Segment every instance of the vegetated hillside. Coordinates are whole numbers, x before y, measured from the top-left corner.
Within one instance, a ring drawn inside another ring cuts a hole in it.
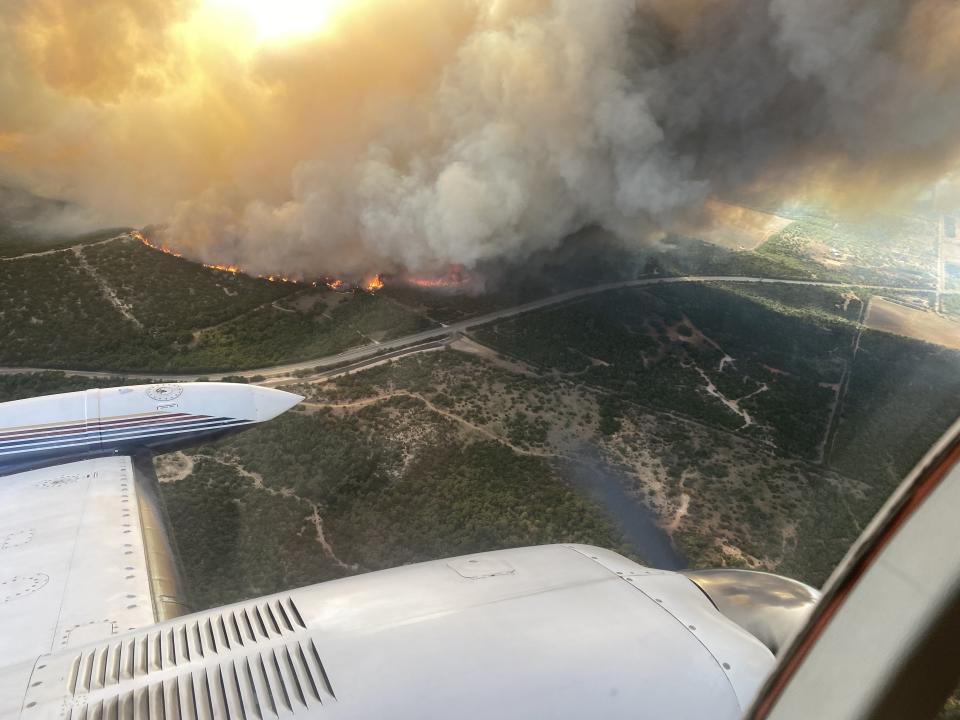
[[[643,557],[645,551],[619,534],[609,518],[611,508],[582,495],[576,476],[598,472],[619,486],[619,502],[635,505],[637,514],[652,512],[693,566],[733,565],[783,570],[814,583],[821,583],[858,533],[854,511],[862,499],[862,486],[803,461],[779,455],[773,447],[675,416],[628,405],[620,410],[615,430],[605,425],[605,393],[568,378],[534,376],[520,364],[450,350],[416,356],[322,384],[298,386],[309,395],[305,410],[200,452],[262,480],[264,486],[317,507],[325,538],[337,560],[351,569],[372,569],[425,559],[541,542],[575,541],[599,544]],[[204,566],[216,561],[203,543],[190,542],[186,563]],[[196,488],[197,477],[188,475],[175,483]],[[203,507],[202,495],[191,494],[192,506]],[[337,576],[344,567],[331,574],[318,571],[317,580]],[[176,526],[176,504],[170,508]]]
[[[467,291],[439,291],[424,289],[399,284],[395,286],[388,285],[383,294],[409,307],[417,309],[437,323],[452,323],[490,313],[499,309],[511,307],[521,303],[512,293],[481,294],[477,295]]]
[[[312,523],[313,508],[304,500],[259,489],[235,468],[209,459],[197,459],[189,480],[162,485],[163,496],[172,521],[190,602],[194,610],[218,606],[350,574],[325,554],[317,543],[317,529]]]
[[[958,354],[883,333],[863,332],[855,359],[857,320],[871,290],[718,283],[615,292],[497,323],[475,332],[485,347],[464,339],[448,350],[409,358],[325,383],[299,386],[310,397],[304,409],[244,435],[161,461],[163,486],[196,605],[203,606],[404,562],[539,542],[576,541],[606,545],[642,558],[645,549],[627,527],[632,507],[654,519],[692,566],[736,565],[774,570],[820,584],[892,488],[955,417],[960,393],[956,377]],[[418,291],[344,294],[232,276],[120,241],[0,264],[0,364],[205,371],[263,366],[332,352],[503,306],[507,297],[431,296]],[[803,278],[823,272],[802,253],[737,253],[676,239],[673,248],[642,265],[649,274],[676,270]],[[95,382],[49,374],[0,377],[0,399],[92,386]],[[604,477],[618,508],[583,492],[583,476]],[[577,273],[556,282],[575,283]]]
[[[218,271],[149,248],[134,239],[84,249],[83,254],[94,270],[116,294],[141,324],[157,333],[173,331],[189,332],[195,329],[217,325],[263,305],[295,293],[299,289],[295,285],[269,282],[242,274]]]
[[[311,407],[192,455],[193,473],[161,485],[187,572],[193,602],[203,607],[252,594],[417,561],[500,548],[554,542],[587,542],[621,549],[622,539],[602,512],[561,480],[546,459],[518,452],[490,438],[470,433],[412,397],[393,397],[345,413],[330,407]],[[276,522],[263,522],[264,508],[277,516]]]
[[[749,501],[748,496],[779,494],[777,515],[788,516],[800,507],[814,508],[785,531],[772,523],[754,539],[802,541],[778,566],[802,577],[821,577],[839,558],[835,550],[848,544],[915,464],[957,417],[960,406],[960,353],[895,335],[864,330],[854,361],[855,320],[869,294],[862,290],[770,286],[730,285],[720,289],[700,286],[657,287],[638,302],[625,292],[488,326],[477,334],[488,343],[561,376],[614,392],[601,405],[602,426],[621,438],[626,402],[689,418],[762,444],[752,451],[759,457],[766,443],[777,457],[799,456],[841,473],[849,482],[783,483],[769,476],[744,495],[750,476],[741,461],[729,469],[736,482],[724,483],[723,469],[710,485],[726,486],[728,494],[714,503],[721,522],[707,523],[721,536],[724,529],[759,528],[771,518],[769,503]],[[735,400],[754,423],[748,426],[716,394]],[[687,487],[686,467],[673,465],[670,474]],[[712,462],[695,455],[701,474],[711,472]],[[798,504],[782,492],[791,487],[803,489]],[[749,523],[736,520],[734,510],[753,514]],[[680,543],[703,543],[679,531]],[[668,445],[683,447],[679,433]],[[685,518],[696,514],[696,505],[689,505]],[[712,439],[706,449],[724,445]],[[730,357],[721,368],[716,359]],[[656,303],[670,299],[665,309]]]
[[[472,353],[445,351],[416,356],[322,384],[299,386],[310,396],[304,409],[237,437],[190,452],[194,467],[163,486],[196,604],[204,606],[399,563],[538,542],[575,541],[604,545],[642,556],[642,548],[631,545],[608,518],[609,510],[583,495],[573,480],[575,472],[602,472],[619,482],[628,501],[651,510],[693,566],[729,565],[768,568],[820,584],[885,497],[862,471],[853,480],[784,453],[766,441],[683,415],[620,401],[603,387],[585,383],[577,372],[537,375],[529,365],[474,347]],[[911,422],[885,424],[882,442],[906,469],[943,428],[932,423],[921,439]],[[50,390],[79,389],[89,382],[49,374],[0,378],[3,399]],[[896,353],[930,347],[883,335],[874,352]],[[862,438],[878,431],[867,422]],[[585,444],[600,454],[584,453]]]
[[[865,332],[830,462],[840,474],[777,445],[778,409],[752,408],[754,423],[767,423],[766,434],[716,421],[701,409],[707,401],[736,416],[700,383],[686,388],[690,401],[667,407],[621,391],[652,370],[627,348],[594,347],[586,360],[575,350],[589,329],[586,316],[578,316],[539,338],[534,322],[529,329],[539,353],[560,348],[556,368],[546,373],[527,363],[464,341],[451,350],[419,355],[323,383],[297,386],[309,399],[303,411],[191,454],[195,467],[163,486],[197,604],[209,604],[405,562],[530,543],[573,540],[611,546],[642,557],[645,550],[619,531],[607,505],[585,496],[576,479],[592,472],[619,486],[619,502],[651,513],[693,567],[732,565],[776,570],[817,584],[823,581],[900,478],[950,422],[960,391],[949,375],[957,357],[896,336]],[[764,289],[748,299],[717,288],[685,289],[695,297],[677,296],[684,318],[670,336],[660,330],[660,357],[686,347],[699,332],[736,358],[721,373],[713,350],[707,377],[749,372],[781,352],[781,371],[812,378],[843,365],[816,331],[801,346],[802,362],[785,351],[800,322],[840,323],[844,347],[852,339],[845,329],[853,310],[835,290]],[[767,331],[752,347],[741,334],[737,311],[713,320],[696,294],[733,301],[793,309],[763,323]],[[0,378],[2,398],[85,387],[88,381],[49,375]],[[623,293],[593,307],[636,328],[636,318],[622,309]],[[659,319],[672,319],[656,297],[641,303]],[[885,412],[892,402],[902,408],[899,416]],[[640,354],[654,349],[644,341]]]
[[[119,240],[36,257],[26,257],[0,262],[0,365],[33,367],[158,372],[208,372],[258,368],[336,353],[350,347],[431,327],[430,321],[390,299],[363,293],[334,293],[326,288],[273,282],[215,270],[149,249],[134,240]]]
[[[816,460],[827,431],[830,412],[852,343],[854,328],[846,319],[840,290],[792,288],[772,306],[768,297],[761,302],[728,288],[693,285],[615,292],[558,308],[529,314],[480,329],[475,333],[483,342],[544,368],[611,391],[617,401],[629,401],[660,410],[677,412],[711,425],[775,444],[781,451]],[[790,304],[799,295],[819,309],[815,312],[800,304],[790,313],[780,312],[776,305]]]
[[[830,463],[840,471],[869,483],[875,490],[874,497],[884,499],[958,417],[960,406],[960,352],[884,332],[864,330],[844,401],[837,433],[832,443]]]
[[[21,366],[64,367],[91,365],[121,369],[126,367],[125,360],[135,342],[136,330],[117,308],[102,295],[96,280],[84,271],[79,260],[74,253],[68,251],[45,256],[26,258],[0,263],[0,364]]]

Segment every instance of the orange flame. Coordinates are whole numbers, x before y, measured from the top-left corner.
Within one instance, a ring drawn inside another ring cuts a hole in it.
[[[298,285],[309,284],[315,287],[319,285],[319,282],[308,283],[281,275],[252,275],[236,264],[206,264],[202,266],[211,270],[233,274],[242,274],[275,283],[285,283]],[[169,247],[152,242],[141,231],[132,231],[130,236],[150,248],[177,258],[184,258],[183,254]],[[383,274],[376,274],[361,286],[368,292],[376,292],[385,286]],[[347,283],[339,278],[325,281],[326,286],[333,290],[344,290],[348,288]]]
[[[211,264],[204,264],[203,267],[210,269],[229,273],[234,274],[239,274],[243,272],[242,269],[235,265]]]
[[[147,247],[177,258],[184,258],[183,254],[175,250],[164,245],[157,244],[148,239],[141,231],[133,231],[129,235],[140,242]],[[213,270],[233,274],[242,274],[251,275],[237,265],[231,264],[208,264],[204,263],[203,267]],[[275,283],[281,283],[300,284],[300,281],[285,276],[267,275],[255,275],[256,278],[265,280]]]
[[[171,248],[161,245],[156,244],[151,241],[139,231],[134,231],[129,235],[146,246],[150,248],[172,256],[178,258],[183,258],[182,254]]]
[[[447,277],[427,277],[405,276],[402,281],[415,287],[423,289],[453,289],[462,288],[471,284],[473,279],[460,265],[454,265],[450,267]]]
[[[416,287],[423,289],[441,289],[453,287],[457,284],[445,278],[418,278],[412,277],[407,279],[408,283]]]

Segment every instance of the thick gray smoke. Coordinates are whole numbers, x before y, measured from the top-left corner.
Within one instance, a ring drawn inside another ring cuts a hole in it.
[[[165,223],[165,241],[203,260],[235,262],[256,272],[352,274],[375,269],[429,271],[454,263],[470,266],[489,259],[521,260],[587,225],[599,225],[632,242],[696,215],[708,198],[760,193],[769,198],[798,195],[863,208],[908,198],[955,168],[960,148],[960,9],[948,0],[447,0],[369,0],[345,6],[334,34],[284,49],[264,50],[245,65],[203,73],[206,86],[220,84],[214,109],[230,121],[219,136],[200,117],[210,106],[183,102],[160,82],[162,97],[120,93],[108,103],[69,111],[100,122],[103,150],[121,127],[126,134],[115,162],[97,161],[98,180],[78,167],[30,169],[31,152],[57,144],[63,124],[22,141],[19,178],[51,180],[72,200],[94,208],[110,223]],[[163,119],[133,130],[128,116],[146,101]],[[130,172],[131,151],[150,145],[150,170]],[[203,129],[187,136],[198,148],[167,128],[171,122]]]

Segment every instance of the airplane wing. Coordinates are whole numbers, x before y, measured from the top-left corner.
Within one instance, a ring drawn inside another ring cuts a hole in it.
[[[107,457],[65,464],[5,477],[0,484],[0,622],[0,655],[6,663],[14,664],[148,626],[180,614],[184,610],[165,533],[156,532],[160,515],[151,491],[130,457]]]
[[[0,667],[0,717],[16,716],[38,657],[49,656],[166,621],[188,612],[148,451],[174,449],[221,436],[275,417],[302,399],[290,393],[232,384],[206,383],[199,385],[164,384],[96,390],[43,397],[0,405]]]

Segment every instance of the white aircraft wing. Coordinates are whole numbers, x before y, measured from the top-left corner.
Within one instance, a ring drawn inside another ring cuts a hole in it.
[[[148,485],[139,481],[131,457],[110,457],[71,463],[5,477],[0,484],[0,628],[0,655],[6,664],[14,664],[142,628],[179,614],[168,563],[164,563],[165,548],[148,547],[151,538],[163,538],[155,532],[157,515]]]
[[[153,472],[146,453],[154,449],[172,449],[225,435],[274,417],[302,399],[289,393],[239,385],[208,383],[197,385],[160,385],[106,389],[37,398],[0,405],[0,713],[0,719],[19,715],[24,692],[38,666],[37,657],[48,657],[148,627],[187,613]]]

